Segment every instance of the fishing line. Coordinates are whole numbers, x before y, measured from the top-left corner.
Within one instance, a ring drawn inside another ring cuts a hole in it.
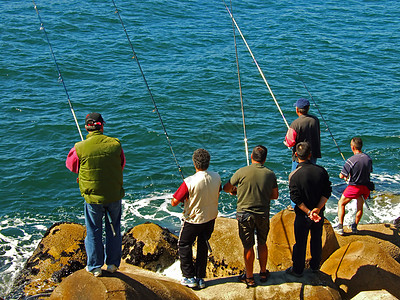
[[[289,130],[289,125],[277,101],[262,71],[249,46],[236,21],[224,0],[222,0],[226,8],[226,9],[230,16],[234,24],[242,38],[254,62],[269,91],[286,125]]]
[[[81,141],[85,140],[83,138],[83,136],[79,126],[72,103],[70,100],[69,94],[64,81],[58,64],[51,44],[46,31],[40,15],[36,4],[34,0],[33,1],[34,8],[38,16],[41,25],[40,30],[43,30],[44,33],[48,44],[55,64],[58,72],[59,80],[62,83],[67,96],[69,106],[75,121],[81,140]],[[110,225],[112,232],[114,236],[116,235],[112,222],[112,220],[110,214],[108,210],[106,210],[106,214],[109,220]]]
[[[171,152],[178,168],[181,176],[184,181],[184,176],[181,168],[179,164],[174,151],[172,147],[172,144],[170,140],[164,124],[160,114],[152,93],[145,76],[140,63],[137,56],[125,26],[118,9],[114,0],[112,0],[113,4],[115,8],[115,13],[117,13],[118,17],[123,28],[133,53],[133,57],[136,61],[144,81],[148,91],[151,99],[153,103],[154,109],[155,110],[157,114],[161,124],[166,138]]]
[[[240,97],[241,107],[243,125],[244,139],[245,144],[246,160],[248,166],[249,164],[249,158],[248,143],[246,131],[245,117],[244,110],[244,105],[243,101],[242,88],[241,81],[239,64],[236,38],[235,27],[233,22],[232,20],[233,35],[234,39],[235,51],[237,70],[238,76],[238,81]],[[230,1],[231,10],[233,11],[232,8],[232,1]]]
[[[319,113],[321,117],[324,122],[326,127],[332,138],[340,154],[344,161],[346,161],[346,160],[343,154],[330,129],[318,106],[316,102],[310,92],[308,88],[300,75],[297,71],[295,67],[288,61],[289,63],[295,71],[296,74],[298,75],[299,79],[303,84],[313,102]],[[287,57],[286,59],[288,60]]]
[[[46,39],[50,49],[51,54],[57,69],[58,75],[58,81],[62,83],[65,91],[70,109],[72,114],[79,133],[81,140],[83,140],[83,136],[81,131],[74,111],[73,106],[70,100],[69,94],[68,92],[63,78],[58,64],[51,44],[49,39],[45,28],[40,15],[36,4],[34,0],[33,1],[34,8],[38,16],[41,25],[40,29],[44,32]]]

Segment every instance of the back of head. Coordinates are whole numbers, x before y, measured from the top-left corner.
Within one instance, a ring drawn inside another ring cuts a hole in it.
[[[261,145],[257,145],[253,150],[251,156],[253,160],[260,163],[264,163],[266,160],[268,151],[266,147]]]
[[[299,113],[303,114],[307,114],[309,110],[310,106],[310,101],[304,98],[299,98],[294,105],[298,109]]]
[[[356,150],[360,150],[360,152],[363,146],[363,142],[361,138],[359,137],[353,137],[351,141],[351,145],[353,145]]]
[[[207,170],[209,166],[210,159],[210,155],[208,151],[200,148],[200,149],[195,150],[192,157],[193,162],[197,170]]]
[[[102,125],[105,123],[100,113],[94,112],[87,114],[86,118],[85,119],[85,128],[89,131],[91,131],[100,130]]]
[[[311,147],[309,143],[307,142],[301,142],[296,145],[296,149],[297,157],[302,160],[307,160],[309,156],[311,153]]]

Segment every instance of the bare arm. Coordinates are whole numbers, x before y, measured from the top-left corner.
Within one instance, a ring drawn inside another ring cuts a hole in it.
[[[232,195],[236,195],[237,193],[237,187],[232,185],[229,180],[223,187],[223,189],[226,193],[230,193]]]
[[[278,187],[277,187],[272,190],[272,194],[271,194],[270,198],[275,200],[278,199],[279,195]]]

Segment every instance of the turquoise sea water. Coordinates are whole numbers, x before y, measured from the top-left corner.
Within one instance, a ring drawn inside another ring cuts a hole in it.
[[[309,97],[300,79],[306,84],[345,157],[351,156],[349,141],[355,134],[363,138],[365,151],[372,157],[374,166],[373,179],[377,187],[361,222],[389,222],[400,215],[400,204],[389,195],[400,193],[399,157],[400,33],[400,1],[301,1],[239,1],[232,3],[234,15],[284,114],[289,123],[295,119],[293,104],[299,97]],[[47,227],[56,222],[67,221],[83,223],[83,203],[76,182],[76,176],[65,168],[65,157],[79,137],[68,103],[38,17],[31,1],[1,1],[0,85],[1,131],[0,148],[1,184],[0,197],[0,296],[6,295],[17,272],[36,247]],[[232,23],[222,1],[180,1],[145,0],[138,2],[116,1],[134,48],[154,97],[178,160],[186,177],[194,172],[191,161],[191,153],[199,146],[210,151],[212,158],[210,169],[219,172],[225,183],[238,167],[246,165]],[[180,225],[181,208],[168,205],[171,196],[182,181],[158,118],[122,27],[111,1],[64,1],[36,0],[37,5],[82,130],[84,117],[90,111],[101,112],[106,121],[105,133],[120,138],[127,158],[124,179],[125,190],[123,224],[124,231],[147,220],[157,223],[176,233]],[[279,182],[280,197],[272,206],[272,215],[289,205],[287,180],[290,169],[290,151],[282,143],[287,128],[241,37],[236,35],[243,92],[246,129],[250,151],[257,144],[265,144],[269,150],[267,166],[276,172]],[[327,217],[332,223],[336,221],[337,201],[346,185],[337,177],[344,161],[321,119],[322,157],[319,161],[329,172],[333,186],[333,194],[327,205]],[[236,199],[222,192],[220,199],[220,216],[233,217]],[[349,224],[354,216],[354,204],[349,204],[345,222]],[[321,117],[314,104],[310,112]]]

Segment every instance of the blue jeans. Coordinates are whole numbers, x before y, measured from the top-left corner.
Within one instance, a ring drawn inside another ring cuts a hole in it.
[[[84,208],[86,229],[87,233],[85,240],[85,245],[87,256],[87,266],[89,271],[92,271],[93,269],[102,267],[105,262],[108,266],[113,264],[118,267],[119,267],[121,259],[121,253],[122,241],[120,224],[121,216],[121,200],[115,202],[103,205],[104,204],[89,204],[85,202]],[[105,215],[105,252],[104,250],[102,228],[102,223],[103,215]],[[111,228],[109,219],[106,210],[108,211],[111,218],[113,227],[116,235],[114,236]]]
[[[294,161],[292,161],[292,167],[291,172],[292,172],[297,168],[298,164],[298,162]],[[311,158],[310,161],[312,164],[316,164],[317,162],[317,158]],[[294,208],[296,205],[291,199],[291,206]]]

